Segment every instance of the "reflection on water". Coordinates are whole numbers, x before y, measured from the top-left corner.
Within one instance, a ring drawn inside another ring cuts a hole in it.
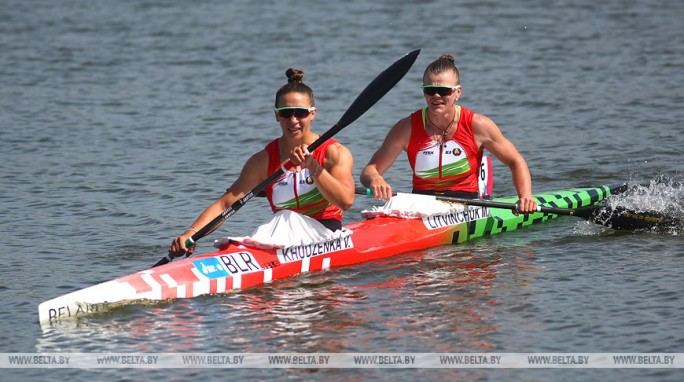
[[[446,246],[383,259],[354,267],[304,275],[248,291],[152,304],[134,304],[100,315],[82,318],[73,324],[61,324],[45,330],[35,349],[42,352],[61,351],[100,351],[99,341],[107,341],[113,351],[140,352],[187,352],[208,350],[230,352],[371,352],[385,344],[400,348],[406,352],[426,352],[489,351],[497,348],[497,338],[513,326],[534,326],[534,321],[524,312],[536,303],[535,292],[527,290],[539,269],[531,250],[524,247],[454,249]],[[524,311],[516,315],[526,317],[526,322],[513,321],[501,308]]]
[[[487,243],[488,238],[460,247],[445,246],[392,257],[352,267],[304,275],[247,291],[157,303],[129,305],[104,314],[81,318],[73,323],[64,323],[45,330],[36,345],[36,351],[100,351],[105,341],[113,351],[148,352],[185,352],[213,350],[227,352],[352,352],[377,351],[384,344],[406,352],[497,351],[504,343],[508,349],[517,342],[515,331],[531,335],[550,323],[563,327],[564,321],[544,321],[539,317],[545,303],[539,299],[545,294],[535,289],[535,280],[545,267],[537,260],[533,247],[546,244],[545,260],[553,259],[553,237],[547,236],[548,228],[560,222],[550,222],[544,231],[533,227],[520,234],[514,232],[507,235],[504,246]],[[682,186],[678,181],[661,179],[646,186],[635,186],[627,194],[611,197],[611,203],[681,213]],[[600,225],[583,222],[574,224],[573,235],[561,234],[555,245],[579,248],[577,240],[587,236],[624,237],[636,240],[638,236],[607,230]],[[560,282],[583,278],[582,274],[568,270],[565,277],[554,281]],[[558,265],[570,259],[566,256],[554,260]]]

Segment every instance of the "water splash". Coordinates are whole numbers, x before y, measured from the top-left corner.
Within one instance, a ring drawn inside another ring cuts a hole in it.
[[[681,175],[670,176],[660,175],[646,183],[629,182],[629,188],[627,192],[609,197],[606,201],[606,205],[611,208],[624,207],[635,212],[653,212],[677,219],[684,223],[684,183]],[[585,235],[596,235],[611,229],[585,221],[577,224],[574,230],[574,234]],[[658,232],[675,236],[684,231],[684,226],[680,225],[663,230],[659,230]]]
[[[655,211],[680,218],[684,217],[684,184],[682,176],[677,176],[669,177],[664,175],[660,175],[654,179],[650,180],[648,184],[630,183],[630,190],[620,195],[611,196],[608,200],[610,206],[621,205],[636,211]]]

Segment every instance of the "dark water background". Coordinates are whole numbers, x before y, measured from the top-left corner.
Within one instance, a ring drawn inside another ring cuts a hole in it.
[[[682,181],[684,75],[683,1],[354,1],[341,2],[251,1],[41,1],[7,0],[0,2],[0,231],[3,235],[0,274],[0,352],[684,352],[683,261],[681,233],[615,232],[571,218],[458,246],[441,247],[324,273],[310,274],[250,291],[146,306],[134,305],[69,326],[40,330],[36,308],[41,301],[149,267],[164,254],[170,241],[234,180],[246,158],[280,133],[271,111],[275,90],[284,83],[287,67],[303,68],[306,82],[315,89],[319,111],[314,129],[321,133],[333,125],[360,92],[376,75],[405,53],[421,47],[422,53],[406,78],[364,116],[336,136],[354,152],[356,177],[393,123],[424,104],[419,87],[424,66],[445,52],[456,56],[464,89],[461,104],[494,119],[527,159],[535,191],[627,181],[640,187],[619,203],[681,215],[684,208]],[[665,370],[249,370],[66,370],[50,371],[50,377],[73,381],[227,379],[396,380],[681,380],[681,373]],[[271,215],[265,200],[253,200],[222,226],[220,235],[246,235]],[[3,370],[0,380],[45,380],[47,370]],[[387,175],[398,189],[409,190],[408,167],[403,157]],[[495,161],[495,195],[514,193],[507,169]],[[376,203],[359,196],[344,222],[358,220],[360,211]],[[199,251],[208,252],[217,233],[199,244]]]

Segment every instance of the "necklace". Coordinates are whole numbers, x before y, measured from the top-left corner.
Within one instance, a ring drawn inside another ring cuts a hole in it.
[[[426,114],[429,123],[438,133],[438,139],[434,139],[437,137],[433,135],[433,140],[441,144],[445,142],[450,134],[451,128],[455,122],[459,119],[460,115],[460,108],[457,108],[454,113],[454,115],[446,128],[440,129],[435,123],[431,121],[430,117]]]

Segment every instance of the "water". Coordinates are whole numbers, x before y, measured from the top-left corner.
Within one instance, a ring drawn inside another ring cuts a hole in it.
[[[4,232],[0,288],[0,351],[9,352],[684,352],[681,233],[617,232],[571,218],[454,247],[441,247],[324,273],[310,274],[245,292],[151,305],[133,305],[74,324],[42,331],[37,321],[37,305],[44,300],[152,266],[165,252],[169,242],[236,178],[245,159],[279,133],[271,111],[275,90],[283,84],[287,67],[303,68],[306,82],[315,89],[319,111],[313,128],[320,133],[331,127],[368,83],[400,56],[419,47],[423,51],[406,78],[364,116],[335,136],[354,152],[356,177],[393,123],[424,104],[419,88],[423,68],[442,53],[454,54],[462,73],[463,105],[492,118],[528,161],[535,191],[627,181],[640,188],[617,202],[630,206],[682,215],[682,183],[684,40],[680,27],[684,3],[673,1],[631,1],[573,2],[523,1],[319,2],[312,4],[290,1],[3,1],[0,5],[0,140],[4,146],[0,158],[0,231]],[[229,372],[238,379],[324,379],[607,380],[678,380],[679,374],[666,370],[364,370],[155,370],[65,370],[50,371],[51,376],[75,381],[225,379]],[[252,200],[222,226],[220,234],[246,235],[271,215],[265,200]],[[408,163],[402,157],[386,175],[398,189],[409,190]],[[495,161],[495,194],[508,195],[514,192],[507,169]],[[44,380],[44,370],[4,370],[0,380]],[[351,222],[376,202],[359,196],[344,222]],[[215,235],[199,243],[198,251],[207,252]]]

